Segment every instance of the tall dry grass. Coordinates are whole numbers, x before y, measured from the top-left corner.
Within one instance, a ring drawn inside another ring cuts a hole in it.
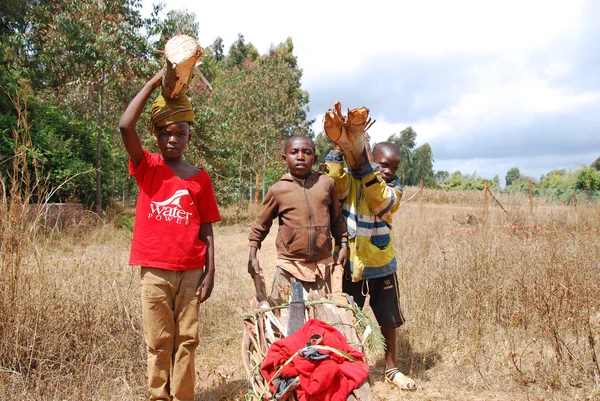
[[[512,210],[510,215],[498,210],[486,219],[477,210],[472,214],[451,207],[429,205],[421,218],[417,206],[413,205],[402,212],[396,224],[395,244],[401,259],[400,276],[404,308],[409,320],[406,329],[410,335],[411,348],[420,350],[415,354],[410,352],[405,360],[406,368],[415,370],[426,381],[430,375],[428,369],[441,361],[448,362],[455,368],[452,381],[468,388],[497,391],[547,390],[556,397],[560,395],[567,399],[577,394],[599,396],[600,316],[600,210],[598,206],[585,208],[557,207],[540,210],[533,217],[521,210]]]
[[[497,189],[492,189],[488,197],[489,207],[502,207],[506,209],[521,208],[529,211],[530,206],[534,209],[538,208],[571,205],[576,202],[588,206],[594,203],[593,199],[598,199],[599,191],[575,191],[576,196],[574,200],[573,193],[565,195],[557,196],[559,191],[550,189],[536,189],[535,192],[541,194],[532,196],[532,206],[530,203],[530,196],[528,191],[518,192],[508,192]],[[452,204],[473,207],[483,207],[484,201],[484,190],[442,190],[430,188],[424,188],[423,193],[423,202],[444,205]],[[404,199],[407,200],[414,195],[413,202],[419,202],[420,198],[418,193],[420,187],[408,186],[404,188]]]
[[[130,235],[123,231],[116,232],[96,219],[81,225],[71,233],[45,230],[42,224],[43,204],[51,190],[44,185],[44,179],[28,169],[28,158],[32,151],[27,122],[26,88],[12,96],[19,122],[12,133],[16,146],[10,175],[0,179],[0,399],[38,400],[89,399],[131,399],[143,381],[143,366],[139,314],[129,312],[138,309],[134,299],[127,292],[135,283],[130,270],[124,270],[125,247]]]
[[[402,207],[395,218],[394,239],[398,251],[401,300],[408,322],[399,331],[398,365],[416,378],[420,388],[416,393],[399,395],[380,381],[383,370],[381,361],[371,360],[375,392],[380,399],[445,400],[477,400],[481,399],[594,400],[600,398],[598,364],[600,333],[600,238],[598,233],[600,210],[596,208],[555,207],[532,217],[527,212],[511,211],[511,216],[494,209],[486,220],[480,209],[426,204],[421,217],[416,203]],[[33,239],[39,251],[36,255],[32,247],[22,248],[19,283],[14,307],[2,310],[2,365],[0,380],[2,399],[52,400],[127,400],[144,398],[145,357],[139,308],[138,269],[126,267],[131,232],[106,224],[87,225],[74,233],[57,233]],[[247,225],[216,226],[217,283],[212,297],[201,309],[201,342],[198,352],[198,400],[243,399],[246,383],[240,357],[241,313],[254,291],[246,272],[247,248]],[[270,282],[275,256],[272,234],[258,254]]]

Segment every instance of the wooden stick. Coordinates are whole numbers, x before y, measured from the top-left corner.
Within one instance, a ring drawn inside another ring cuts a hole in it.
[[[529,192],[530,210],[530,214],[534,215],[533,214],[533,187],[532,182],[533,181],[529,180]]]
[[[507,215],[510,215],[504,208],[501,204],[495,197],[492,192],[488,189],[488,191],[487,191],[493,199],[501,208]]]
[[[488,198],[488,182],[489,181],[485,180],[484,185],[484,216],[488,217],[488,205],[489,207]]]
[[[423,194],[424,180],[422,179],[420,179],[420,192],[419,190],[420,195],[420,199],[419,216],[421,216],[422,218],[423,212]]]

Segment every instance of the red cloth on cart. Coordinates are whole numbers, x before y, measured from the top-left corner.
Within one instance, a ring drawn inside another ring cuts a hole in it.
[[[369,373],[369,367],[364,361],[364,357],[362,353],[348,345],[343,335],[335,328],[320,320],[311,319],[300,330],[272,344],[261,366],[261,372],[268,382],[281,366],[300,349],[304,348],[312,335],[317,334],[322,336],[321,344],[337,349],[349,354],[359,361],[353,362],[329,350],[321,349],[317,350],[323,354],[330,354],[330,358],[319,360],[309,360],[297,354],[291,362],[282,368],[280,376],[284,378],[300,376],[300,384],[296,390],[296,395],[299,401],[345,401],[350,393],[364,382]],[[275,386],[271,383],[271,392],[275,391]]]

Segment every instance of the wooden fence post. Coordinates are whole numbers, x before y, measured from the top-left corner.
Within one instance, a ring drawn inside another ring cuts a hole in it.
[[[422,178],[420,181],[420,201],[419,216],[422,216],[423,212],[423,195],[424,181]]]
[[[530,210],[530,214],[533,214],[533,192],[532,188],[533,188],[532,182],[533,181],[529,180],[529,196]]]
[[[255,183],[256,181],[255,189],[256,187],[255,194],[255,203],[258,204],[259,202],[259,176],[257,173],[255,176]]]
[[[488,180],[485,180],[484,183],[484,216],[487,217],[488,215],[488,209],[489,205],[488,200]]]

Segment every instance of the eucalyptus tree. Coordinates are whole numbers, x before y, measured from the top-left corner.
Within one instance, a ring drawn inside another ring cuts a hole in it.
[[[408,180],[410,179],[410,169],[412,158],[412,152],[416,145],[416,140],[417,134],[411,126],[409,126],[403,130],[398,134],[394,134],[387,138],[387,142],[393,142],[399,149],[402,157],[398,173],[403,184],[409,184]]]
[[[433,169],[433,164],[434,160],[432,150],[429,144],[425,143],[413,151],[412,156],[412,161],[409,172],[410,181],[406,184],[413,185],[417,185],[422,178],[426,186],[435,186],[435,181]]]
[[[308,93],[300,89],[298,68],[292,68],[286,58],[273,49],[268,54],[255,58],[252,52],[247,53],[251,56],[240,61],[241,53],[240,48],[253,49],[252,45],[243,43],[243,35],[232,47],[225,63],[229,66],[220,78],[214,82],[215,92],[202,113],[205,139],[211,144],[208,151],[211,156],[207,160],[211,165],[216,186],[221,198],[225,203],[240,202],[250,195],[247,190],[257,175],[262,177],[262,188],[263,197],[268,184],[284,171],[281,157],[284,141],[292,135],[297,134],[313,135],[310,126],[311,122],[306,120],[306,109],[308,101]]]
[[[113,135],[105,135],[116,133],[116,122],[126,103],[132,98],[139,79],[149,75],[151,67],[150,47],[147,38],[140,33],[146,22],[140,15],[141,4],[139,0],[74,0],[67,2],[50,0],[37,3],[32,29],[32,54],[43,79],[38,84],[52,91],[57,101],[64,105],[64,109],[82,116],[83,122],[94,125],[96,129],[96,168],[95,208],[98,213],[102,207],[102,193],[109,197],[113,188],[108,181],[102,179],[103,157],[108,156],[112,161]],[[108,164],[109,169],[115,165]]]

